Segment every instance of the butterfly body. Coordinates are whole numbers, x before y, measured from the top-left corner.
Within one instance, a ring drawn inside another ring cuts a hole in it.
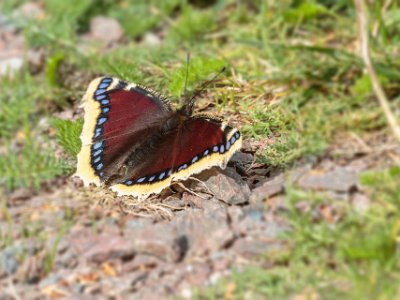
[[[91,82],[83,100],[83,105],[85,110],[84,127],[81,135],[82,147],[78,156],[77,175],[82,178],[86,185],[93,183],[99,185],[103,183],[121,195],[131,195],[143,198],[150,194],[158,192],[170,185],[173,180],[182,180],[209,167],[217,165],[223,167],[235,151],[239,150],[241,146],[241,137],[239,132],[225,124],[218,118],[204,115],[198,115],[192,116],[193,102],[191,101],[175,112],[164,97],[150,90],[134,84],[130,84],[115,78],[101,77]]]

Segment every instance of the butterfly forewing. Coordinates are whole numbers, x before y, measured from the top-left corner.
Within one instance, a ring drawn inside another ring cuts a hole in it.
[[[143,143],[147,137],[156,133],[171,113],[169,109],[163,105],[164,103],[150,94],[131,86],[130,90],[111,90],[108,94],[111,104],[108,117],[108,121],[104,123],[102,131],[103,135],[98,138],[104,139],[104,150],[102,158],[103,167],[98,173],[101,177],[108,178],[117,173],[130,153],[143,146]]]
[[[134,84],[128,84],[115,78],[103,77],[92,81],[84,97],[84,103],[85,112],[84,127],[81,135],[82,147],[78,157],[77,175],[81,177],[87,185],[92,182],[97,183],[105,180],[117,172],[132,149],[139,147],[142,140],[152,132],[157,131],[160,126],[171,113],[171,109],[167,102],[150,91]]]

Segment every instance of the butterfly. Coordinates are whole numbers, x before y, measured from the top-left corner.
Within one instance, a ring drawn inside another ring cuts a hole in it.
[[[177,110],[173,109],[166,97],[148,88],[133,83],[129,83],[113,77],[101,77],[91,81],[81,103],[84,109],[84,122],[81,137],[82,146],[77,158],[77,170],[75,175],[81,178],[86,186],[92,183],[96,185],[104,185],[108,187],[119,195],[130,195],[143,199],[151,194],[158,193],[175,181],[186,179],[192,175],[214,166],[225,168],[228,161],[237,150],[241,149],[242,139],[240,132],[226,124],[221,119],[207,115],[193,115],[195,97],[190,98]]]

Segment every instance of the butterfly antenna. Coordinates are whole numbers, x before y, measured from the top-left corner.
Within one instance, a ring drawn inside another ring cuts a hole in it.
[[[187,52],[186,70],[186,73],[185,82],[183,94],[183,95],[185,99],[187,91],[188,75],[189,71],[190,57],[190,52]]]
[[[188,100],[186,100],[184,104],[182,109],[185,113],[187,115],[191,115],[192,113],[195,101],[198,96],[212,83],[226,70],[226,69],[225,65],[213,78],[209,80],[204,82],[194,93]]]

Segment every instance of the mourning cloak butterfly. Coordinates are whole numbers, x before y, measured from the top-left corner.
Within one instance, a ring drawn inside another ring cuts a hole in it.
[[[227,125],[217,118],[206,115],[192,115],[193,101],[187,102],[181,109],[174,111],[165,97],[149,89],[111,77],[100,77],[91,82],[83,99],[83,104],[85,112],[83,130],[81,135],[82,147],[79,154],[76,175],[82,179],[85,185],[93,183],[99,186],[102,182],[120,195],[131,195],[142,198],[153,193],[157,193],[170,185],[173,180],[183,180],[194,174],[213,166],[225,167],[227,162],[231,157],[241,146],[241,136],[238,130]]]

